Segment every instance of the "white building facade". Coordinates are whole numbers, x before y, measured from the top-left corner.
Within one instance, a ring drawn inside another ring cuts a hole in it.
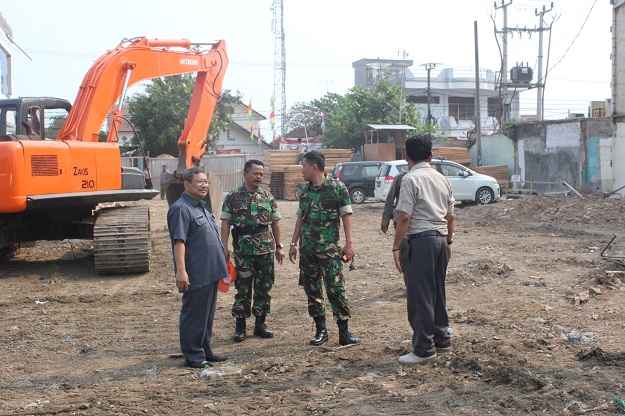
[[[475,129],[476,98],[476,79],[474,71],[454,71],[454,68],[446,68],[437,71],[437,64],[427,64],[422,68],[410,70],[414,61],[408,60],[363,59],[352,64],[355,72],[355,85],[362,88],[368,88],[384,77],[401,84],[406,95],[406,105],[414,105],[424,123],[428,123],[428,114],[432,115],[430,119],[446,137],[467,138],[469,132]],[[516,90],[509,90],[507,103],[501,104],[498,75],[491,70],[480,69],[479,75],[480,115],[482,132],[487,135],[499,129],[498,122],[504,109],[508,114],[508,118],[519,118],[519,92],[528,88],[521,83]],[[430,70],[428,83],[428,65]]]

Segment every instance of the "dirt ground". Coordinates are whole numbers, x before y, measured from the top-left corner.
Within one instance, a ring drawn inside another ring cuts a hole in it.
[[[151,210],[154,239],[151,273],[131,276],[96,276],[90,241],[43,242],[20,251],[16,257],[0,266],[0,415],[189,415],[193,414],[248,415],[422,415],[621,414],[613,398],[625,399],[625,346],[625,267],[601,258],[601,252],[614,234],[620,234],[606,254],[625,257],[625,201],[593,197],[535,197],[500,201],[489,206],[459,205],[456,212],[456,234],[447,285],[453,352],[421,367],[400,366],[396,358],[410,350],[411,331],[407,321],[403,281],[392,263],[392,235],[382,235],[379,225],[383,204],[371,201],[354,207],[356,269],[346,273],[348,296],[353,308],[352,333],[362,341],[359,346],[339,347],[336,325],[330,325],[330,342],[320,348],[307,345],[315,326],[307,315],[305,295],[297,283],[297,267],[288,262],[277,268],[269,326],[276,336],[268,341],[250,335],[244,343],[233,343],[234,320],[229,313],[234,289],[219,296],[213,350],[231,357],[205,381],[199,378],[200,370],[185,368],[179,351],[177,322],[181,297],[175,289],[170,248],[165,223],[166,203],[158,199],[144,202]],[[278,201],[282,215],[283,242],[288,242],[293,231],[296,202]],[[573,344],[581,334],[581,345]]]

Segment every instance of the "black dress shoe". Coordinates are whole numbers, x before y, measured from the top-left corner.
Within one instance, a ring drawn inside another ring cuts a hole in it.
[[[210,365],[211,364],[207,361],[190,361],[186,359],[185,360],[185,365],[186,367],[197,368],[203,368],[208,365],[209,367]]]
[[[209,354],[211,355],[206,355],[206,360],[210,362],[220,362],[225,361],[229,358],[227,357],[229,356],[225,355]]]

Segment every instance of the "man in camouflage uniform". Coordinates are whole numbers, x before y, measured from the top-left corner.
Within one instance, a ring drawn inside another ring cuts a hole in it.
[[[297,219],[292,240],[290,244],[289,258],[293,264],[297,256],[297,241],[300,247],[300,273],[299,284],[303,286],[308,299],[308,311],[316,325],[316,335],[310,340],[310,345],[320,345],[328,341],[328,335],[325,318],[325,305],[322,291],[325,284],[327,297],[338,325],[340,345],[355,344],[359,342],[356,338],[352,337],[348,330],[348,321],[351,317],[349,304],[345,294],[345,283],[342,271],[341,252],[345,253],[350,260],[354,255],[351,217],[352,211],[349,195],[346,187],[342,182],[329,180],[325,175],[325,157],[320,153],[313,151],[306,153],[303,157],[302,173],[305,180],[309,182],[302,191],[297,212]],[[341,250],[339,234],[342,217],[346,241],[345,245]]]
[[[237,274],[235,282],[236,293],[231,313],[236,319],[234,341],[241,342],[246,338],[246,319],[252,314],[256,317],[254,333],[262,338],[273,338],[273,333],[266,327],[265,319],[270,313],[270,291],[274,282],[274,252],[279,264],[282,264],[285,254],[281,242],[280,216],[274,197],[267,191],[261,187],[264,170],[264,164],[258,160],[250,160],[245,163],[243,176],[245,184],[228,193],[224,200],[221,215],[221,236],[227,259],[230,259],[228,240],[232,226],[234,257]],[[254,293],[252,307],[252,290]]]

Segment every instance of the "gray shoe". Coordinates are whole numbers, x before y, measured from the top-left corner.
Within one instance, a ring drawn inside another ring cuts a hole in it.
[[[414,354],[414,353],[411,352],[407,354],[400,357],[399,357],[398,361],[403,364],[407,364],[411,365],[418,364],[424,364],[435,360],[437,356],[438,355],[434,354],[428,357],[419,357]]]

